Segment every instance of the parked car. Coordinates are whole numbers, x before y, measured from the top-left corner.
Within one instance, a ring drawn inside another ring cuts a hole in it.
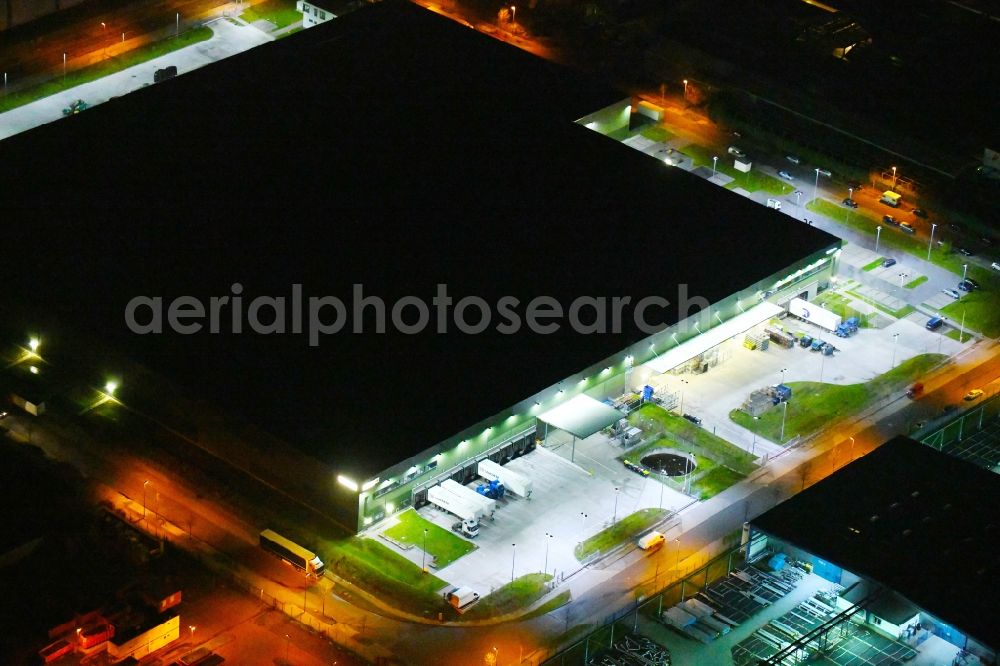
[[[957,291],[953,289],[943,289],[942,292],[951,297],[955,299],[961,298],[961,294]]]
[[[969,257],[974,256],[974,252],[964,247],[959,246],[955,248],[956,252],[964,256]]]
[[[943,319],[939,317],[933,317],[928,320],[925,326],[926,329],[933,331],[938,329],[942,327],[944,323]]]
[[[892,226],[899,226],[899,223],[894,216],[890,215],[883,215],[883,223]]]
[[[975,279],[966,277],[963,281],[967,283],[976,290],[982,287]]]
[[[742,158],[746,155],[742,150],[735,146],[730,146],[727,152],[731,155]]]
[[[964,400],[968,401],[972,401],[982,396],[985,392],[981,389],[972,389],[964,396]]]
[[[846,198],[842,200],[843,205],[844,205],[850,208],[857,208],[858,206],[857,202],[850,198]]]
[[[788,155],[785,159],[792,163],[797,165],[801,163],[801,159],[797,156],[793,155]]]
[[[923,209],[919,208],[915,208],[912,212],[915,216],[924,219],[926,219],[928,216],[927,212]]]
[[[967,283],[968,282],[963,281],[958,284],[958,290],[966,292],[970,292],[974,290],[974,287]]]
[[[778,173],[779,177],[789,181],[794,180],[794,177],[786,171],[782,170],[781,169]]]
[[[700,426],[702,423],[702,419],[692,414],[687,413],[683,414],[683,418],[688,420],[693,423]]]
[[[903,231],[910,234],[915,234],[916,232],[915,228],[911,224],[904,222],[899,223],[899,228]]]
[[[1000,262],[995,261],[991,263],[991,267],[992,269],[1000,271]]]
[[[882,267],[887,268],[893,266],[898,262],[893,258],[887,257],[882,260]]]

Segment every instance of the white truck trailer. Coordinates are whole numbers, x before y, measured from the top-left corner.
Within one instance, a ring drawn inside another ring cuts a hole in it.
[[[832,332],[836,330],[843,320],[839,315],[823,308],[816,304],[811,303],[799,298],[792,298],[788,305],[788,312],[794,316],[798,317]]]
[[[497,480],[509,491],[525,499],[530,498],[532,490],[532,480],[505,467],[489,459],[484,459],[478,463],[477,471],[479,475],[490,481]]]
[[[446,479],[440,484],[443,489],[470,503],[476,503],[482,507],[486,516],[492,519],[496,508],[496,501],[479,494],[479,493],[460,484],[451,479]]]
[[[439,486],[435,486],[428,489],[427,496],[428,501],[461,519],[460,523],[453,525],[453,529],[469,537],[477,537],[479,530],[479,521],[484,511],[481,505],[470,503]]]

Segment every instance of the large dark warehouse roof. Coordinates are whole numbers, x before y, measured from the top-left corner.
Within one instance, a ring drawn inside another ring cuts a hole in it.
[[[1000,476],[901,436],[890,441],[752,521],[761,531],[790,543],[854,573],[891,588],[920,607],[994,649],[1000,645],[995,623],[996,603],[995,590],[1000,589],[1000,565],[996,556],[1000,543],[1000,518],[996,506],[1000,493]]]
[[[389,300],[413,293],[431,299],[436,283],[447,283],[454,298],[552,295],[566,303],[578,295],[674,296],[678,284],[714,302],[832,244],[835,238],[632,150],[572,122],[625,96],[413,5],[388,1],[0,142],[7,267],[13,269],[0,300],[20,293],[22,304],[58,317],[61,326],[82,328],[257,420],[263,426],[364,477],[423,449],[640,339],[640,332],[629,328],[619,335],[333,335],[311,349],[302,335],[134,336],[126,331],[122,311],[133,296],[228,295],[231,283],[242,283],[245,297],[289,294],[293,283],[302,283],[305,295],[350,295],[352,283]]]

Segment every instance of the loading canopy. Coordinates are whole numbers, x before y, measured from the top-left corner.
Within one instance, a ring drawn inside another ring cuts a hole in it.
[[[625,417],[625,414],[614,408],[593,398],[581,394],[558,406],[538,416],[538,419],[552,426],[568,432],[578,438],[583,439],[599,431]]]
[[[666,372],[733,337],[744,333],[754,326],[770,319],[783,311],[782,307],[769,302],[763,302],[691,339],[670,349],[643,365],[658,373]]]

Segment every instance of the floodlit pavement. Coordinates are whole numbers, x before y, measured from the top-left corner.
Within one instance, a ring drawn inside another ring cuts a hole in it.
[[[91,106],[106,102],[111,98],[127,94],[148,85],[152,85],[154,72],[158,69],[172,65],[177,67],[179,77],[183,74],[273,40],[271,36],[247,25],[237,25],[221,18],[206,23],[215,33],[210,39],[153,59],[91,82],[86,83],[0,114],[0,140],[41,125],[63,119],[62,110],[78,99],[82,99]],[[158,85],[171,85],[167,82]]]

